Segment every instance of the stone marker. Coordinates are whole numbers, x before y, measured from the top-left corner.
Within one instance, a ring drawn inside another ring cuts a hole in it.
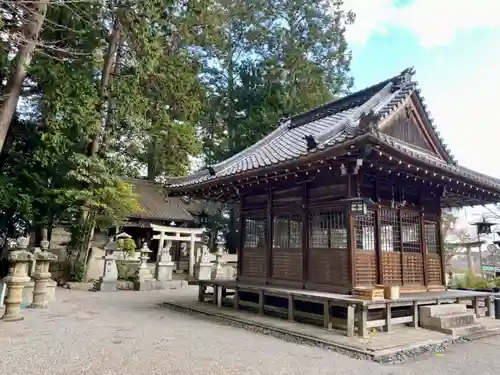
[[[4,301],[5,305],[5,311],[2,320],[6,322],[10,322],[23,320],[24,318],[21,314],[22,291],[26,283],[30,281],[28,274],[28,267],[33,258],[33,254],[27,250],[29,239],[25,237],[20,237],[17,242],[12,244],[8,254],[8,260],[10,264],[8,275],[4,280],[7,285],[7,289],[6,296]]]
[[[110,238],[104,249],[105,250],[103,276],[101,276],[95,286],[95,290],[100,291],[107,292],[116,291],[117,289],[118,271],[114,253],[119,250],[116,243],[112,238]]]

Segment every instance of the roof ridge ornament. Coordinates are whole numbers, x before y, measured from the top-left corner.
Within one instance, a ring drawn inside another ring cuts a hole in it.
[[[369,132],[373,132],[378,130],[377,125],[379,121],[381,116],[377,114],[371,109],[368,113],[363,112],[360,117],[358,126],[361,133]]]
[[[319,145],[327,141],[334,136],[344,131],[352,135],[359,131],[364,132],[368,129],[366,124],[367,120],[372,126],[371,131],[376,127],[376,121],[373,125],[371,122],[380,120],[381,116],[379,115],[375,115],[374,108],[384,100],[391,91],[394,83],[390,82],[377,92],[351,114],[347,116],[336,124],[336,126],[321,133],[315,136],[311,135],[303,137],[306,139],[308,152],[314,149]],[[364,125],[359,127],[363,118]]]
[[[395,84],[392,90],[393,92],[400,88],[406,84],[408,84],[412,82],[412,78],[415,73],[415,71],[414,67],[411,67],[404,69],[395,80]]]

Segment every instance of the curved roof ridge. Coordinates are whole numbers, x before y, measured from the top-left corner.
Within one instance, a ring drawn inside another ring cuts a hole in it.
[[[216,173],[228,168],[242,160],[246,157],[249,156],[257,149],[265,146],[273,141],[288,130],[288,125],[291,120],[287,120],[282,122],[279,127],[257,142],[236,154],[227,159],[216,164],[212,166]]]

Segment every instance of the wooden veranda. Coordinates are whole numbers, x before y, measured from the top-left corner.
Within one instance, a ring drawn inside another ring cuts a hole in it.
[[[324,328],[342,330],[349,337],[356,335],[367,337],[370,329],[378,328],[390,333],[395,325],[408,324],[415,328],[419,327],[419,306],[450,303],[466,303],[472,306],[478,319],[481,315],[481,303],[485,309],[485,315],[491,317],[495,315],[493,306],[494,296],[490,293],[452,290],[448,291],[413,293],[402,295],[398,300],[368,300],[360,299],[350,295],[281,287],[255,285],[236,281],[220,280],[204,280],[198,282],[199,289],[198,302],[210,301],[220,307],[249,308],[261,314],[279,314],[286,317],[290,321],[302,320],[322,322]],[[210,294],[207,288],[214,288]]]

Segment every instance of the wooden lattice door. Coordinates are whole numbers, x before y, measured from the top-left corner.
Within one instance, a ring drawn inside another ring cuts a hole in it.
[[[354,281],[356,286],[372,285],[377,283],[378,279],[378,272],[376,252],[376,244],[375,211],[368,211],[366,215],[363,215],[354,217],[354,222],[355,270]]]
[[[442,256],[439,244],[439,226],[437,222],[425,221],[424,224],[424,232],[425,246],[427,254],[426,260],[427,276],[429,286],[443,286],[442,269]]]
[[[402,258],[403,267],[402,265],[403,286],[424,286],[424,274],[423,251],[421,240],[420,213],[408,211],[401,211],[401,232]]]
[[[382,284],[398,285],[402,285],[403,281],[402,273],[401,238],[401,233],[399,212],[396,209],[384,208],[379,211],[380,219],[379,221],[380,225],[379,252],[380,250],[380,266],[381,280]]]

